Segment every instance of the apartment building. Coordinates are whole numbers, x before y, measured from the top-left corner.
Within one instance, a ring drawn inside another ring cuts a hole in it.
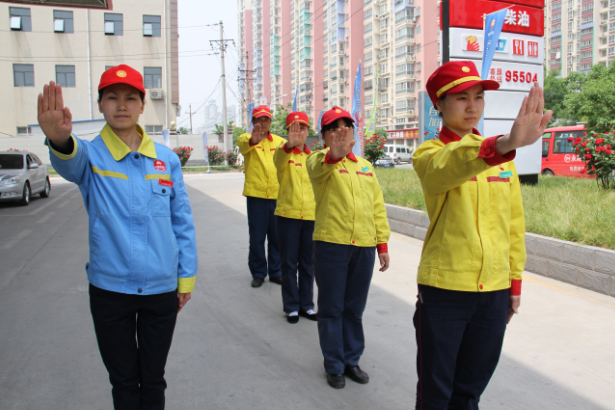
[[[292,102],[298,89],[298,109],[307,113],[313,122],[317,121],[320,112],[337,106],[351,110],[356,73],[360,62],[363,63],[363,102],[364,117],[370,118],[374,102],[375,88],[379,89],[377,126],[386,129],[405,129],[417,126],[417,94],[424,86],[428,77],[439,65],[439,0],[312,0],[239,0],[240,49],[243,54],[252,46],[251,69],[257,70],[253,89],[248,99],[248,84],[240,84],[240,91],[248,102],[260,103],[266,101],[274,107]],[[375,85],[376,67],[380,67],[380,81]]]
[[[592,65],[601,64],[608,66],[615,57],[615,0],[553,0],[547,3],[545,14],[545,42],[547,50],[545,64],[548,71],[557,70],[563,78],[573,72],[587,73],[591,69]]]
[[[142,73],[147,91],[145,113],[139,118],[147,133],[158,133],[174,125],[179,109],[179,69],[178,65],[177,0],[154,2],[146,0],[133,0],[129,2],[114,2],[114,10],[95,10],[3,3],[0,7],[0,39],[4,56],[0,62],[0,70],[5,74],[0,81],[5,94],[3,108],[0,112],[0,137],[27,135],[37,128],[37,97],[45,84],[52,80],[62,85],[65,104],[71,108],[73,119],[83,129],[83,123],[92,122],[91,127],[100,129],[104,123],[97,105],[99,78],[107,68],[124,63],[132,66]]]

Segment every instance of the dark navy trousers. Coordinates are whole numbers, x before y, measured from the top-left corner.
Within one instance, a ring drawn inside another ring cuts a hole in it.
[[[314,252],[313,235],[315,222],[301,219],[294,219],[277,216],[277,228],[280,247],[282,278],[282,297],[284,312],[289,313],[301,310],[306,311],[314,308],[313,296],[314,276],[314,266],[313,262]]]
[[[254,278],[265,278],[268,274],[270,278],[278,278],[281,276],[279,247],[276,225],[277,218],[274,213],[276,208],[276,200],[252,197],[247,197],[247,210],[250,241],[249,246],[249,256],[248,263],[251,273]],[[268,243],[267,256],[265,253],[265,239]]]
[[[417,359],[417,368],[418,376],[416,410],[477,410],[480,399],[496,368],[500,357],[507,321],[509,301],[509,289],[490,292],[466,292],[447,290],[423,285],[419,285],[419,296],[414,317],[414,323],[418,348]]]
[[[357,366],[360,358],[363,353],[365,344],[362,321],[375,262],[375,247],[362,247],[315,241],[315,252],[316,277],[318,288],[318,325],[320,344],[324,359],[324,366],[327,373],[332,374],[343,374],[346,365]]]

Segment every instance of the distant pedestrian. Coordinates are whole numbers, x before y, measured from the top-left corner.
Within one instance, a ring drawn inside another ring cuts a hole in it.
[[[475,127],[485,111],[484,91],[499,89],[498,82],[481,79],[472,61],[457,61],[444,64],[431,75],[426,85],[430,98],[442,117],[443,127],[438,139],[425,142],[418,147],[413,157],[413,165],[422,183],[430,224],[425,239],[418,274],[419,293],[414,318],[418,348],[417,361],[418,378],[416,404],[416,410],[475,410],[499,360],[506,326],[520,306],[522,275],[526,260],[524,215],[519,179],[514,163],[517,148],[533,144],[540,139],[552,115],[550,111],[543,115],[544,101],[542,88],[535,84],[525,99],[509,134],[484,139]]]
[[[309,118],[304,112],[294,112],[287,115],[288,142],[277,148],[274,157],[280,187],[276,210],[278,235],[280,246],[282,277],[282,293],[283,307],[289,323],[297,323],[300,315],[310,320],[317,320],[313,302],[314,268],[313,260],[314,250],[313,236],[314,230],[315,206],[313,189],[307,170],[307,157],[311,152],[305,143],[309,132]]]
[[[126,65],[111,67],[103,73],[99,86],[98,106],[107,123],[93,142],[82,140],[72,134],[72,116],[68,107],[64,107],[62,88],[52,81],[38,98],[38,121],[47,139],[52,166],[61,176],[79,186],[89,217],[90,260],[85,267],[89,281],[90,305],[99,349],[110,379],[115,410],[164,409],[166,384],[164,374],[178,313],[191,298],[198,266],[194,222],[178,156],[165,146],[152,141],[137,123],[145,108],[143,78],[139,72]]]
[[[345,384],[344,373],[357,383],[366,384],[369,380],[368,374],[359,367],[359,361],[364,351],[365,343],[362,320],[374,267],[377,249],[381,272],[386,271],[389,266],[388,243],[390,232],[382,191],[371,164],[363,158],[355,156],[352,151],[354,144],[354,121],[349,113],[338,107],[334,107],[323,115],[321,131],[326,145],[325,149],[311,154],[308,159],[308,169],[316,200],[315,232],[314,230],[316,278],[318,286],[318,326],[320,342],[328,384],[334,388],[343,388]]]
[[[244,157],[245,171],[245,181],[243,194],[246,198],[249,230],[249,248],[248,265],[253,278],[251,286],[257,288],[261,286],[268,275],[271,282],[282,285],[278,236],[276,230],[277,221],[275,211],[279,188],[277,173],[273,159],[276,148],[287,141],[282,138],[270,133],[271,119],[271,111],[265,106],[258,106],[253,111],[252,122],[254,126],[253,132],[242,134],[237,141],[241,153]],[[265,252],[265,244],[267,240],[267,252]]]

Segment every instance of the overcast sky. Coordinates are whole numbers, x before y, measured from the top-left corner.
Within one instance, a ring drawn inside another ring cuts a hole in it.
[[[235,40],[235,47],[230,43],[226,56],[227,104],[239,106],[236,95],[238,91],[237,78],[238,61],[237,57],[238,51],[237,0],[179,0],[179,48],[180,96],[181,114],[178,118],[178,126],[189,127],[188,114],[189,104],[192,103],[192,112],[196,111],[205,102],[210,99],[216,99],[220,108],[222,107],[222,95],[220,85],[216,88],[221,76],[220,55],[205,55],[212,53],[209,40],[220,39],[219,26],[201,27],[208,24],[224,22],[224,38]],[[204,111],[202,107],[193,117],[193,128],[197,128],[204,124]]]

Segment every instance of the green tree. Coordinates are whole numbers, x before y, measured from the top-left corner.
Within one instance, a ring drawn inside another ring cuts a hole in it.
[[[564,104],[568,111],[573,115],[586,123],[587,129],[598,134],[610,131],[615,125],[615,65],[612,65],[608,68],[600,64],[595,64],[589,73],[585,74],[577,73],[571,73],[566,79],[566,85],[568,89]]]
[[[377,135],[384,136],[386,138],[388,138],[388,134],[386,130],[382,129],[375,129],[374,132],[374,134],[379,134]]]
[[[234,128],[233,129],[233,147],[236,147],[238,138],[243,134],[246,133],[246,129],[241,127],[236,127]]]
[[[222,134],[224,133],[224,129],[223,125],[215,124],[215,128],[213,132],[215,134]]]
[[[180,127],[178,130],[179,133],[182,134],[187,134],[189,130],[184,127]]]
[[[566,85],[566,79],[558,78],[558,71],[554,70],[545,76],[544,87],[545,110],[549,109],[553,111],[553,116],[548,126],[554,126],[573,125],[578,121],[570,115],[564,104],[565,97],[568,93],[568,89]]]

